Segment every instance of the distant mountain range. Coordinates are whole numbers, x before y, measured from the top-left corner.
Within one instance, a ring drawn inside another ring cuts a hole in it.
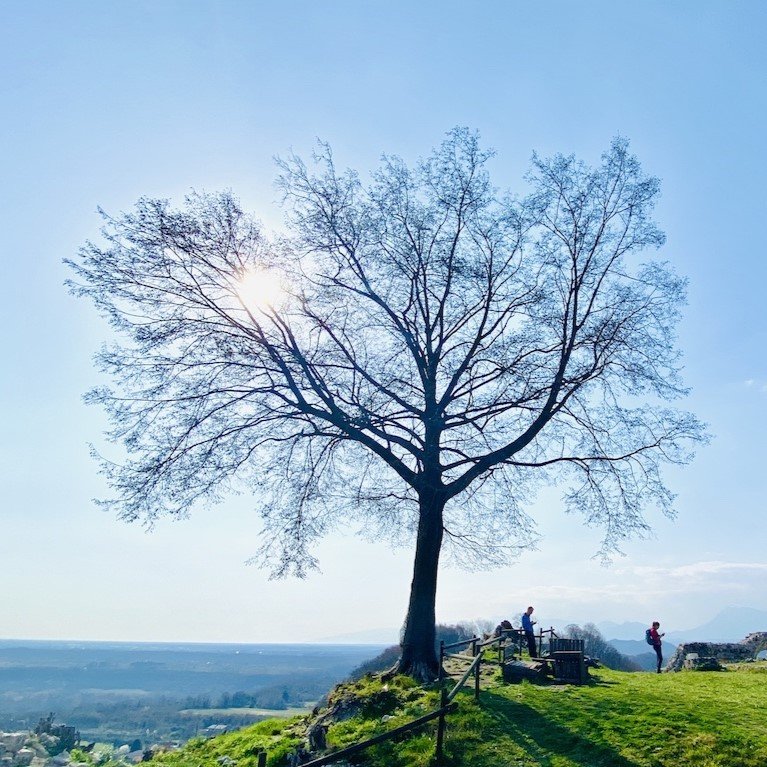
[[[644,640],[627,640],[611,639],[607,641],[622,654],[635,659],[639,656],[647,654],[654,661],[656,656],[652,647],[647,644]],[[673,655],[676,648],[675,644],[663,641],[662,648],[664,657],[669,658]]]
[[[671,654],[676,645],[686,641],[738,642],[752,631],[767,631],[767,611],[753,608],[733,606],[725,609],[709,621],[697,627],[681,630],[674,628],[672,619],[665,619],[660,631],[665,631],[664,654]],[[648,625],[640,622],[618,622],[604,621],[595,624],[605,639],[610,640],[622,654],[633,656],[648,652],[648,646],[644,640],[644,633]],[[399,642],[399,629],[383,627],[320,638],[312,641],[320,643],[340,643],[391,645]],[[546,617],[540,627],[547,628],[552,625],[558,630],[563,630],[569,624],[576,621]],[[511,619],[515,626],[519,624],[519,616],[514,614]],[[589,621],[585,618],[580,625]]]
[[[669,628],[670,621],[661,626],[661,631],[666,631],[665,642],[674,645],[691,641],[722,642],[739,642],[749,633],[756,631],[767,631],[767,611],[746,607],[733,606],[722,611],[709,621],[695,628],[680,630]],[[605,637],[623,653],[629,655],[636,655],[646,651],[647,646],[644,641],[644,633],[647,625],[637,622],[616,623],[612,622],[601,622],[596,625]],[[636,651],[630,652],[633,647]]]
[[[604,621],[595,624],[605,638],[611,640],[623,640],[627,641],[636,640],[643,640],[645,630],[650,626],[639,622],[628,622],[618,623],[610,621]]]
[[[667,639],[678,644],[687,641],[731,642],[737,642],[741,640],[749,633],[757,631],[767,631],[767,611],[744,607],[731,607],[724,610],[707,623],[693,629],[668,632]]]

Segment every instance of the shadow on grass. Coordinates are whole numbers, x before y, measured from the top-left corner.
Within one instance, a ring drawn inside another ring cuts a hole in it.
[[[559,763],[558,758],[566,757],[575,764],[584,767],[639,767],[638,763],[621,755],[610,746],[559,724],[528,706],[486,691],[482,696],[482,709],[497,725],[497,730],[510,738],[543,767],[550,767]]]

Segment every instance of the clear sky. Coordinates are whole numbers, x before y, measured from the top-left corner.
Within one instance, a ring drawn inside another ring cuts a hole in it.
[[[661,254],[690,279],[689,302],[679,334],[691,396],[685,405],[709,424],[714,440],[689,467],[668,474],[677,498],[678,520],[650,517],[656,536],[626,546],[626,556],[606,569],[592,559],[600,534],[563,515],[556,487],[544,493],[534,509],[543,537],[539,549],[502,569],[485,573],[441,572],[438,620],[515,617],[531,603],[542,621],[661,620],[668,629],[694,627],[730,604],[767,609],[765,434],[767,430],[767,324],[764,295],[767,275],[763,229],[767,220],[767,4],[759,0],[616,3],[609,0],[434,2],[129,0],[118,2],[7,0],[0,4],[0,243],[2,324],[0,531],[0,637],[256,642],[306,640],[401,625],[408,597],[412,552],[364,542],[355,536],[329,538],[320,550],[322,573],[304,581],[272,582],[244,561],[255,551],[258,525],[245,494],[181,522],[162,521],[153,533],[118,522],[90,502],[104,491],[87,443],[102,443],[103,415],[81,403],[81,394],[99,381],[91,358],[108,331],[91,306],[65,292],[62,260],[99,232],[97,205],[114,212],[129,209],[140,195],[181,199],[187,191],[231,188],[268,228],[280,225],[272,157],[292,150],[307,156],[317,136],[331,142],[339,164],[371,170],[383,151],[416,160],[457,124],[475,128],[498,153],[491,166],[497,186],[518,188],[532,153],[572,152],[592,163],[616,134],[628,137],[645,170],[662,178],[664,194],[656,214],[669,239]]]

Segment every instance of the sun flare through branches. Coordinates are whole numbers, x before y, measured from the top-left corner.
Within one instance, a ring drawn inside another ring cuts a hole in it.
[[[284,302],[287,296],[282,278],[275,270],[266,268],[250,268],[245,271],[237,281],[235,288],[239,301],[246,310],[251,313],[272,311],[281,306]]]

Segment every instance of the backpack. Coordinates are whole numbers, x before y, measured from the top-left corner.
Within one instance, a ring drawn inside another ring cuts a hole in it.
[[[645,640],[648,645],[654,645],[653,639],[651,635],[651,629],[647,628],[645,632]]]

